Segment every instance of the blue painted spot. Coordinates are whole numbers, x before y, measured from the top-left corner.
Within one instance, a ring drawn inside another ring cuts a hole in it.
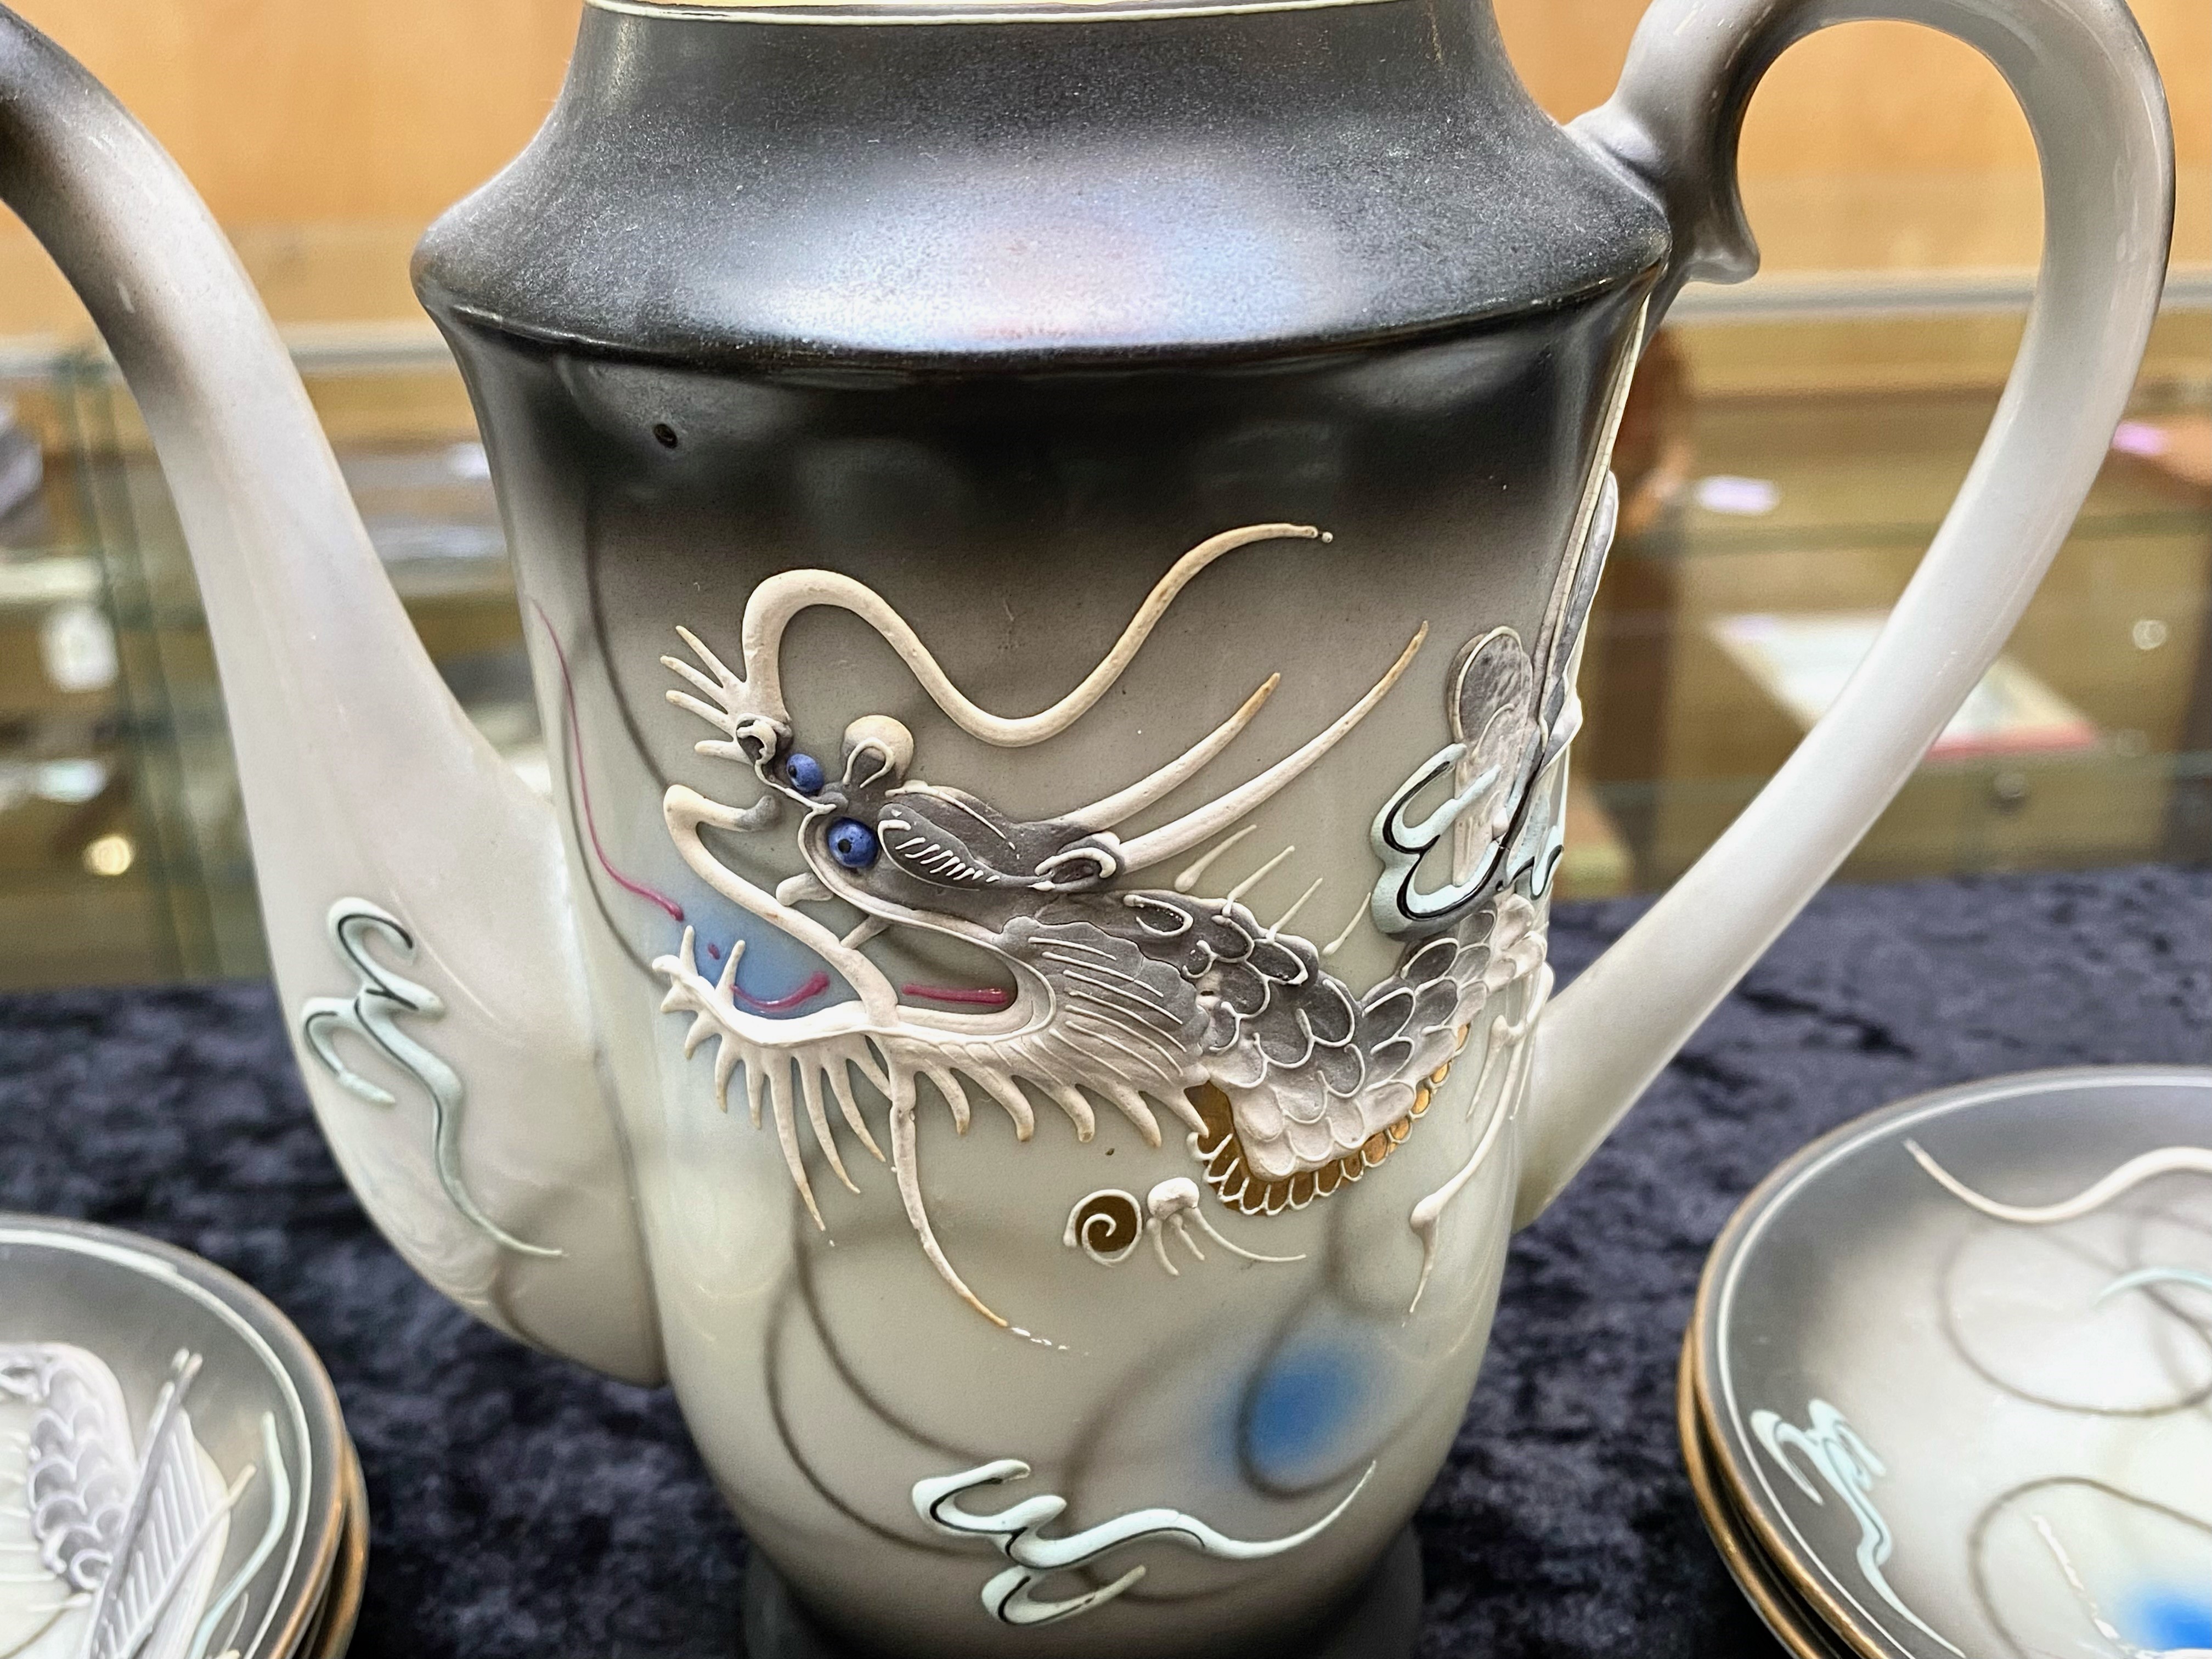
[[[1358,1416],[1365,1394],[1365,1366],[1354,1350],[1337,1343],[1310,1343],[1291,1347],[1279,1354],[1252,1385],[1244,1401],[1240,1427],[1243,1452],[1263,1478],[1289,1481],[1307,1478],[1339,1452],[1343,1434]]]
[[[2196,1650],[2212,1650],[2212,1590],[2185,1591],[2160,1587],[2138,1592],[2131,1599],[2126,1622],[2130,1644],[2157,1653]]]
[[[835,822],[827,832],[826,843],[831,856],[841,865],[849,869],[864,870],[873,865],[878,856],[878,842],[875,833],[866,824],[852,818],[842,818]]]
[[[793,787],[804,795],[813,796],[821,792],[825,781],[824,769],[817,759],[803,752],[794,752],[786,763],[786,775]]]

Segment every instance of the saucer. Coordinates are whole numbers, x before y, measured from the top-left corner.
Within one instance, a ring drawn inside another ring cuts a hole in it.
[[[2048,1652],[2111,1659],[2212,1648],[2212,1068],[2093,1068],[1997,1079],[1897,1103],[1814,1143],[1769,1176],[1732,1219],[1708,1261],[1689,1335],[1685,1391],[1704,1436],[1686,1434],[1686,1456],[1705,1455],[1752,1579],[1788,1590],[1850,1651],[1874,1659],[1931,1659]]]
[[[1712,1455],[1705,1434],[1695,1396],[1692,1362],[1686,1345],[1678,1375],[1678,1420],[1686,1469],[1705,1527],[1730,1573],[1763,1623],[1795,1659],[1853,1659],[1852,1653],[1790,1586],[1780,1569],[1762,1554],[1726,1491],[1714,1477]]]
[[[141,1659],[186,1659],[236,1650],[249,1659],[283,1659],[302,1652],[331,1595],[358,1486],[335,1393],[312,1348],[272,1304],[234,1277],[185,1251],[107,1228],[51,1219],[0,1215],[0,1650],[24,1659],[70,1659],[82,1651],[129,1651]]]
[[[343,1659],[353,1637],[364,1591],[369,1550],[370,1526],[366,1489],[357,1455],[349,1438],[345,1453],[348,1477],[343,1528],[331,1577],[307,1639],[298,1651],[299,1659]]]

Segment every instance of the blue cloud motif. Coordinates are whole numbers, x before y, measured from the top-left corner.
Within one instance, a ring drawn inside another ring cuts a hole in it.
[[[1248,1383],[1236,1406],[1235,1432],[1238,1450],[1261,1480],[1292,1486],[1328,1475],[1344,1458],[1346,1431],[1359,1419],[1369,1392],[1369,1366],[1358,1351],[1342,1340],[1308,1339],[1285,1346]]]
[[[2187,1590],[2162,1586],[2139,1590],[2129,1598],[2126,1623],[2130,1644],[2154,1655],[2212,1650],[2212,1588],[2202,1587]]]

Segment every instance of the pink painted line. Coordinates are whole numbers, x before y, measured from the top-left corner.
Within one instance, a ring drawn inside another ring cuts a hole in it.
[[[733,994],[749,1006],[762,1012],[778,1012],[798,1006],[829,988],[831,981],[826,973],[817,970],[794,992],[775,999],[760,999],[732,986]]]
[[[596,858],[610,878],[621,888],[658,906],[676,921],[684,922],[686,915],[679,904],[658,891],[621,873],[606,856],[597,830],[591,795],[582,754],[573,682],[562,646],[544,608],[532,598],[532,605],[555,651],[563,684],[571,750],[587,833]]]
[[[573,682],[565,652],[544,609],[533,599],[531,603],[551,643],[562,678],[572,754],[587,834],[596,858],[610,878],[624,890],[653,903],[679,923],[686,919],[684,910],[672,899],[617,871],[608,858],[599,836],[581,749]],[[732,985],[734,997],[757,1012],[775,1013],[797,1007],[828,989],[832,982],[826,973],[817,969],[796,991],[771,1000],[757,997]],[[706,946],[710,959],[720,960],[723,952],[711,941]]]
[[[1000,1008],[1009,1006],[1014,1000],[1012,993],[996,988],[943,988],[909,983],[902,987],[902,994],[943,1003]]]

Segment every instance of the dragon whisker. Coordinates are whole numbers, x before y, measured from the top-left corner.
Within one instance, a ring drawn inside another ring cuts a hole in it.
[[[842,1119],[878,1163],[885,1162],[884,1155],[873,1138],[851,1089],[848,1067],[853,1062],[842,1057],[835,1060],[826,1068],[831,1091],[837,1102]]]
[[[1252,780],[1184,817],[1122,844],[1123,870],[1133,872],[1180,855],[1215,836],[1232,822],[1259,807],[1308,770],[1351,733],[1399,681],[1428,636],[1428,625],[1424,622],[1384,677],[1339,719],[1297,750]]]
[[[1308,1259],[1304,1252],[1291,1255],[1270,1255],[1256,1253],[1237,1245],[1224,1237],[1206,1217],[1202,1209],[1195,1208],[1175,1218],[1180,1231],[1184,1221],[1193,1222],[1213,1241],[1236,1255],[1254,1262],[1280,1265],[1297,1262]],[[1184,1236],[1186,1243],[1190,1243],[1186,1231]],[[1200,1254],[1193,1243],[1194,1255]]]
[[[1006,1109],[1013,1122],[1018,1142],[1026,1142],[1033,1137],[1035,1126],[1034,1110],[1027,1098],[1016,1085],[988,1069],[981,1069],[969,1075]]]
[[[714,1022],[704,1014],[696,1017],[692,1024],[686,1032],[684,1042],[684,1056],[689,1060],[709,1037],[717,1034]],[[723,1109],[727,1110],[726,1099],[722,1102]],[[664,1012],[676,1012],[664,1007]]]
[[[849,1061],[875,1087],[888,1098],[894,1096],[895,1089],[891,1063],[888,1055],[873,1038],[864,1039],[861,1052],[849,1057]]]
[[[817,1230],[827,1232],[826,1224],[819,1211],[805,1165],[794,1125],[784,1096],[784,1087],[773,1083],[769,1085],[775,1097],[773,1113],[777,1137],[788,1172]],[[747,1066],[749,1093],[757,1068]]]
[[[761,1068],[746,1065],[744,1071],[746,1097],[751,1125],[756,1130],[761,1126],[763,1095],[767,1089],[767,1080]],[[716,1089],[724,1110],[727,1110],[727,1080],[737,1062],[728,1044],[724,1043],[718,1055],[716,1069]]]
[[[717,654],[688,628],[679,624],[676,629],[678,635],[713,672],[724,687],[743,684],[721,660]]]
[[[1231,888],[1224,896],[1224,902],[1237,903],[1296,853],[1295,845],[1288,846],[1243,880]]]
[[[1253,823],[1245,826],[1224,840],[1178,874],[1172,883],[1173,890],[1179,893],[1189,894],[1213,863],[1243,840],[1257,831],[1258,824]]]
[[[663,655],[660,659],[662,665],[676,673],[710,698],[720,697],[723,686],[689,663],[672,655]]]
[[[1349,940],[1363,921],[1369,917],[1370,907],[1367,899],[1363,897],[1352,915],[1340,933],[1322,947],[1321,954],[1324,958],[1334,956]]]
[[[904,1210],[927,1258],[948,1285],[972,1308],[1003,1330],[1011,1328],[1008,1322],[981,1301],[966,1285],[939,1243],[927,1214],[918,1177],[915,1103],[910,1087],[893,1100],[890,1121],[893,1152],[892,1164]]]
[[[1263,932],[1262,939],[1270,941],[1274,940],[1281,930],[1292,921],[1324,884],[1326,878],[1316,878],[1311,884],[1280,917]]]
[[[1161,1133],[1156,1116],[1135,1091],[1123,1087],[1111,1087],[1103,1091],[1116,1107],[1139,1131],[1149,1146],[1158,1148],[1163,1144]]]
[[[1048,1093],[1062,1109],[1076,1129],[1078,1142],[1087,1143],[1096,1136],[1095,1115],[1088,1102],[1079,1090],[1069,1085],[1059,1084],[1049,1088]]]
[[[1280,674],[1272,674],[1226,721],[1183,754],[1131,786],[1088,806],[1061,815],[1061,821],[1078,829],[1092,831],[1109,830],[1151,805],[1193,777],[1228,746],[1247,726],[1280,684]]]
[[[839,1152],[827,1116],[821,1085],[821,1072],[813,1064],[795,1060],[799,1071],[802,1097],[814,1137],[840,1182],[848,1191],[857,1194],[860,1190],[846,1170]]]
[[[721,730],[727,731],[731,724],[730,717],[721,711],[686,693],[672,689],[665,692],[665,700],[672,705],[695,715]]]
[[[872,629],[907,666],[922,689],[950,719],[971,736],[1000,747],[1022,747],[1046,740],[1066,730],[1113,687],[1177,595],[1210,564],[1243,546],[1273,539],[1319,539],[1321,532],[1312,526],[1265,524],[1240,527],[1208,538],[1181,556],[1150,592],[1109,652],[1077,686],[1045,710],[1022,718],[995,715],[976,705],[956,687],[906,620],[877,592],[850,577],[818,568],[781,572],[756,586],[748,599],[740,631],[746,679],[728,678],[720,694],[732,725],[760,719],[788,725],[781,681],[781,653],[784,635],[793,618],[819,605],[844,610]],[[711,654],[685,635],[704,659]]]
[[[928,1078],[950,1110],[952,1116],[957,1133],[964,1135],[969,1127],[971,1115],[968,1095],[956,1076],[949,1070],[940,1066],[931,1066],[922,1068],[922,1074]]]

